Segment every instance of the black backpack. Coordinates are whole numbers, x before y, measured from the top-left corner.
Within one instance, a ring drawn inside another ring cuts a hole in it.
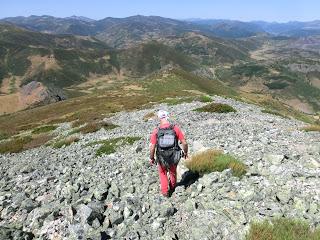
[[[171,124],[169,127],[165,128],[158,128],[157,139],[157,152],[156,150],[157,161],[161,164],[167,168],[169,168],[169,166],[174,164],[178,164],[179,161],[181,157],[181,148],[180,148],[178,143],[178,139],[174,130],[175,125]]]

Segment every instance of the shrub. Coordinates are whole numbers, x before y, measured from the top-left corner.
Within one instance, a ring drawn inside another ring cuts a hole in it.
[[[236,111],[233,107],[226,104],[216,103],[212,103],[210,104],[209,104],[200,108],[195,109],[195,111],[202,112],[208,112],[223,113],[236,112]]]
[[[53,144],[52,147],[55,148],[60,148],[64,146],[68,146],[75,142],[78,142],[80,139],[79,138],[75,136],[72,136],[65,139],[61,140],[60,140]]]
[[[246,240],[304,240],[313,240],[320,239],[320,230],[319,228],[313,231],[310,228],[307,222],[300,220],[298,220],[283,218],[272,219],[270,223],[267,219],[266,221],[254,223],[251,224],[249,231],[246,236]]]
[[[285,82],[273,82],[269,83],[265,83],[264,85],[266,85],[269,89],[273,90],[282,89],[286,88],[289,84]]]
[[[190,160],[186,161],[186,167],[190,169],[191,171],[200,173],[201,174],[209,173],[215,171],[222,171],[229,168],[231,169],[234,176],[240,177],[246,173],[246,166],[241,162],[234,157],[228,154],[224,154],[221,150],[210,149],[205,151],[194,154]]]
[[[212,102],[212,100],[210,96],[203,95],[199,97],[199,101],[202,102]]]
[[[49,132],[54,130],[58,127],[53,125],[48,125],[46,126],[42,126],[37,128],[32,131],[33,134],[37,134]]]
[[[138,137],[118,137],[120,138],[109,139],[91,143],[89,145],[103,144],[97,149],[96,156],[100,156],[104,154],[110,154],[116,152],[117,147],[119,147],[127,144],[131,145],[136,141],[140,140],[142,138]]]
[[[306,126],[301,129],[308,132],[312,131],[316,131],[320,132],[320,125],[308,125],[310,126]]]
[[[88,123],[84,126],[76,129],[70,132],[70,134],[78,133],[80,132],[84,134],[91,133],[95,132],[103,128],[107,130],[117,128],[115,127],[119,127],[118,126],[111,123],[103,122],[92,122]]]

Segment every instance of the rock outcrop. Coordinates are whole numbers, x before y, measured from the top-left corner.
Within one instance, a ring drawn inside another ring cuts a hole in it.
[[[53,87],[49,87],[45,86],[41,83],[39,82],[33,81],[21,87],[19,91],[19,95],[21,104],[24,105],[31,107],[40,105],[44,105],[61,101],[66,99],[66,95],[63,92],[63,91],[57,88]]]
[[[158,105],[146,110],[119,113],[107,120],[120,125],[120,128],[82,135],[80,141],[64,148],[54,149],[45,146],[17,154],[0,155],[0,239],[184,239],[242,239],[252,220],[268,219],[279,216],[307,219],[312,225],[317,226],[320,221],[320,148],[320,133],[309,133],[298,130],[305,124],[298,121],[261,113],[261,109],[255,106],[238,102],[233,100],[215,97],[215,101],[232,105],[238,112],[225,114],[201,113],[192,110],[204,104],[199,102],[186,103],[174,106]],[[171,198],[167,199],[160,196],[157,168],[148,164],[149,135],[158,122],[155,120],[143,121],[143,115],[160,108],[166,108],[171,114],[171,119],[181,125],[186,134],[190,147],[191,154],[205,148],[218,148],[236,156],[248,166],[248,173],[241,179],[232,176],[231,170],[210,173],[201,177],[190,174],[180,161],[179,184]],[[99,157],[94,156],[97,146],[88,145],[90,142],[123,136],[140,136],[141,140],[132,145],[119,147],[116,153]],[[68,124],[64,124],[55,132],[66,136]]]
[[[66,96],[62,90],[54,87],[48,87],[39,82],[33,81],[25,85],[24,85],[16,92],[12,94],[2,95],[0,97],[0,115],[5,114],[12,113],[26,109],[44,105],[61,101],[66,99]]]

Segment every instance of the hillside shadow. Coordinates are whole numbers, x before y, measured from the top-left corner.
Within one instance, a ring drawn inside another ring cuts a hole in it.
[[[186,188],[188,187],[197,181],[200,177],[199,173],[197,173],[189,170],[187,171],[183,174],[181,179],[177,184],[177,186],[184,186]]]

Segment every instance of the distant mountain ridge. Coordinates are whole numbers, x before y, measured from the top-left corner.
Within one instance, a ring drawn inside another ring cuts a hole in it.
[[[155,16],[145,16],[139,15],[122,18],[105,17],[104,19],[96,20],[81,16],[73,16],[64,18],[60,18],[46,15],[40,16],[31,16],[27,17],[12,17],[1,19],[0,22],[11,23],[30,30],[54,34],[72,34],[84,36],[94,36],[114,47],[122,47],[127,46],[127,42],[135,42],[147,38],[157,39],[160,37],[166,37],[172,35],[180,35],[187,32],[199,32],[206,35],[228,38],[242,38],[255,36],[263,34],[268,34],[294,37],[320,35],[320,20],[308,22],[298,22],[296,21],[284,23],[257,21],[246,22],[234,20],[216,19],[195,19],[179,20]]]
[[[235,91],[265,95],[270,95],[294,106],[298,100],[302,110],[309,113],[320,110],[320,38],[318,26],[320,21],[305,23],[294,22],[288,23],[245,22],[229,20],[191,20],[185,21],[155,16],[133,16],[125,18],[107,18],[96,20],[75,16],[60,18],[45,15],[39,16],[8,18],[0,20],[0,73],[1,93],[6,96],[15,93],[20,88],[32,81],[40,82],[47,86],[51,85],[67,91],[72,91],[72,95],[93,93],[97,90],[118,87],[125,82],[141,83],[141,79],[149,79],[151,75],[169,69],[180,70],[200,81],[201,78],[222,83],[222,87],[231,87]],[[166,74],[159,74],[161,82]]]
[[[212,30],[219,31],[222,26],[227,27],[230,29],[234,28],[234,32],[229,30],[229,36],[226,32],[224,33],[226,37],[237,37],[230,34],[235,34],[235,31],[240,31],[242,35],[247,36],[252,36],[258,33],[264,32],[269,34],[285,36],[294,37],[308,36],[319,35],[320,31],[320,20],[316,20],[307,22],[292,21],[285,23],[272,22],[260,21],[254,21],[246,22],[233,20],[219,19],[191,19],[186,21],[198,24],[211,26]],[[221,33],[217,32],[217,34],[221,36]]]

